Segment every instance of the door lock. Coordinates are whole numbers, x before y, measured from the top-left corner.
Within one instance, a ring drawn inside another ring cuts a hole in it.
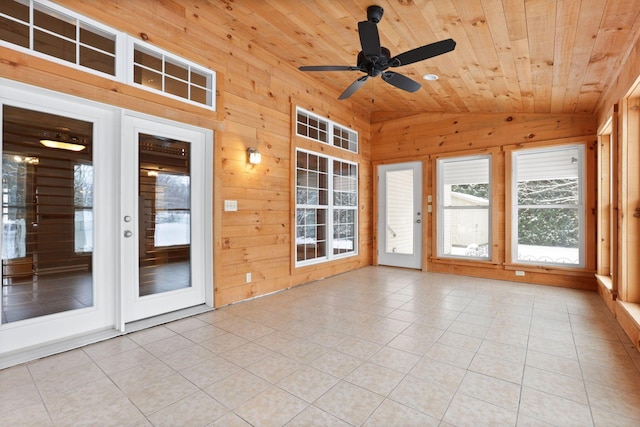
[[[133,233],[129,230],[125,230],[124,233],[124,237],[127,238],[131,237]]]

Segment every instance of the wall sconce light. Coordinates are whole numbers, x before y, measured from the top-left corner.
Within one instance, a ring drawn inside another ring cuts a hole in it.
[[[257,148],[248,148],[247,150],[248,160],[250,164],[254,164],[254,165],[262,163],[261,162],[261,155]]]

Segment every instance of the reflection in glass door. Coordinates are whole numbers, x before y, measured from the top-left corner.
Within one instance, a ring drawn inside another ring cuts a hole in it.
[[[190,262],[191,225],[190,198],[190,143],[141,133],[139,139],[139,256],[139,297],[191,287]]]
[[[92,153],[93,123],[12,106],[4,105],[2,112],[2,263],[2,324],[93,306],[92,256],[93,252],[93,170]]]
[[[419,269],[422,265],[422,175],[420,162],[407,163],[390,165],[382,165],[378,167],[379,184],[378,191],[378,264]]]

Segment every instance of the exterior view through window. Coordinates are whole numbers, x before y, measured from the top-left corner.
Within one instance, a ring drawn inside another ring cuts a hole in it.
[[[583,262],[584,217],[583,194],[583,146],[567,146],[565,147],[513,152],[514,182],[514,246],[513,251],[514,261],[528,263],[537,263],[582,266]]]
[[[475,156],[470,157],[438,159],[438,195],[439,199],[438,220],[438,255],[446,257],[464,257],[486,259],[490,258],[491,236],[491,185],[490,181],[491,171],[491,156]]]
[[[357,253],[357,227],[358,177],[356,164],[309,152],[298,150],[296,168],[296,263],[324,260],[329,260],[339,256],[353,255]]]

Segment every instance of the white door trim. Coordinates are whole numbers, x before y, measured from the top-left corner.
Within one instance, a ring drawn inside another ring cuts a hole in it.
[[[422,228],[424,221],[424,215],[422,211],[422,161],[391,164],[377,165],[378,187],[378,206],[377,243],[378,264],[399,267],[422,269]],[[412,222],[411,232],[413,247],[410,253],[396,253],[387,251],[387,181],[387,172],[395,172],[405,170],[413,170],[413,192],[412,211],[407,213],[407,220]]]
[[[120,211],[121,267],[120,291],[122,312],[121,327],[125,328],[126,323],[201,304],[213,306],[212,235],[212,177],[213,131],[131,111],[123,111],[122,116],[121,190],[122,202]],[[191,221],[192,225],[191,240],[191,287],[183,289],[141,297],[137,295],[138,275],[138,148],[138,133],[158,134],[174,139],[191,142],[196,150],[200,149],[201,153],[192,152],[191,163]],[[125,215],[134,218],[131,222],[124,222]],[[128,238],[123,237],[126,231],[131,231],[133,235]]]

